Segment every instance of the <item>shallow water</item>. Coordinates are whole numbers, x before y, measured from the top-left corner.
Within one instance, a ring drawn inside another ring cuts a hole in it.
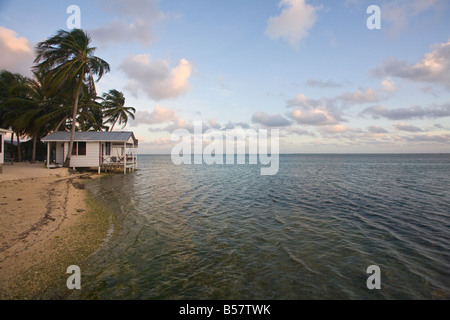
[[[169,156],[139,156],[139,171],[133,174],[108,176],[88,183],[88,190],[116,214],[121,226],[109,240],[108,244],[93,256],[87,269],[83,269],[82,291],[76,293],[78,298],[97,299],[450,299],[450,155],[281,155],[278,175],[261,177],[258,165],[173,165]],[[381,270],[381,290],[368,290],[366,268],[377,264]]]

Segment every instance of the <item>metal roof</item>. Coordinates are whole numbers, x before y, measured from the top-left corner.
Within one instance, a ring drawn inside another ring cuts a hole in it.
[[[12,131],[7,129],[4,129],[0,128],[0,132],[5,133],[12,133]]]
[[[104,142],[126,142],[132,137],[136,142],[133,132],[75,132],[74,141],[81,141]],[[47,142],[51,142],[70,141],[71,133],[66,131],[58,131],[50,134],[40,141]]]

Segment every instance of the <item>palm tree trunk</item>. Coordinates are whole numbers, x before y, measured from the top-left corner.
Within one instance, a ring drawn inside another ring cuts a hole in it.
[[[31,164],[35,164],[36,162],[36,148],[37,138],[35,135],[33,138],[32,151],[32,155]]]
[[[117,118],[115,122],[114,120],[114,122],[111,128],[110,127],[110,132],[112,132],[117,121]]]
[[[59,131],[59,130],[62,125],[67,119],[67,117],[64,117],[58,124],[55,130],[55,131]]]
[[[12,132],[11,135],[11,153],[10,153],[13,158],[15,157],[14,152],[14,143],[13,145],[14,139],[14,132]]]
[[[64,165],[66,167],[70,167],[70,162],[73,149],[73,145],[75,133],[76,119],[78,112],[78,108],[79,96],[81,89],[81,85],[80,85],[77,90],[77,91],[74,104],[72,121],[71,136],[69,144],[68,152]]]
[[[16,136],[17,136],[17,162],[21,162],[22,161],[21,154],[20,140],[20,136],[17,132]]]

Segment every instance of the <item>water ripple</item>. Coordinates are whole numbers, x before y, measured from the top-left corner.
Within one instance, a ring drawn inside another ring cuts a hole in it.
[[[83,297],[110,299],[432,299],[450,299],[450,293],[450,155],[300,155],[281,157],[280,170],[277,176],[259,176],[259,167],[250,165],[174,166],[168,156],[139,156],[140,172],[126,176],[118,175],[93,180],[88,186],[90,192],[116,213],[121,226],[102,251],[92,258],[91,269],[84,280]],[[382,273],[382,290],[371,291],[366,288],[366,268],[373,264],[380,266]]]

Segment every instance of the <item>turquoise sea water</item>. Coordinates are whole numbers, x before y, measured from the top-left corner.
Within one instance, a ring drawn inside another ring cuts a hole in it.
[[[120,224],[108,241],[90,260],[90,265],[83,270],[82,291],[74,294],[73,298],[98,299],[450,299],[450,155],[281,155],[279,173],[273,176],[260,176],[259,165],[173,165],[169,156],[139,156],[139,171],[125,176],[119,174],[89,181],[88,191],[114,212]],[[366,268],[377,264],[381,270],[381,290],[368,290]]]

